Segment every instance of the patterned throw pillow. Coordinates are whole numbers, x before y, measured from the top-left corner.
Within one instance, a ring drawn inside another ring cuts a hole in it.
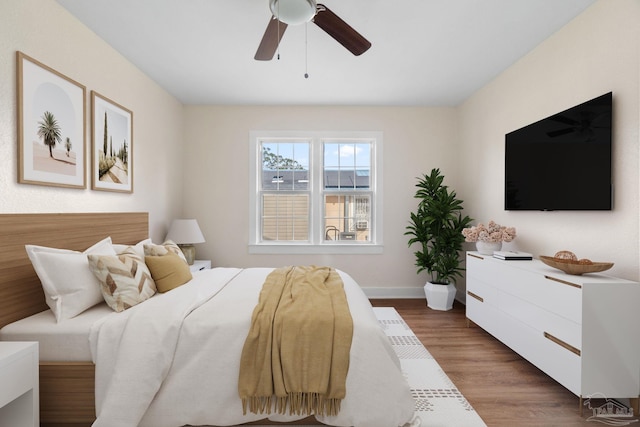
[[[192,279],[192,275],[189,266],[174,253],[171,252],[162,256],[145,256],[145,262],[151,273],[157,288],[158,292],[163,293],[171,290],[186,283]]]
[[[141,258],[144,258],[144,245],[152,244],[152,239],[148,238],[141,241],[134,245],[120,244],[113,243],[113,248],[117,254],[124,252],[128,248],[132,247]]]
[[[146,300],[156,293],[156,286],[148,269],[141,257],[137,254],[132,247],[117,256],[88,255],[90,269],[100,282],[102,294],[107,304],[118,313]]]
[[[169,253],[173,253],[177,255],[187,264],[187,260],[182,251],[176,243],[170,240],[168,240],[161,245],[153,244],[144,244],[144,252],[145,256],[163,256]]]

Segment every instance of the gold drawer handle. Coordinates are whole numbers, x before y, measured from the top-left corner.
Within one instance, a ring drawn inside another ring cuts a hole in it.
[[[482,260],[484,260],[484,257],[470,253],[468,253],[468,256]]]
[[[477,295],[470,291],[467,291],[467,294],[472,297],[481,302],[484,302],[483,298]]]
[[[544,337],[548,339],[566,349],[579,356],[581,356],[581,351],[562,340],[552,335],[547,332],[544,332]]]
[[[549,280],[557,282],[563,284],[567,285],[580,289],[582,288],[582,286],[578,284],[573,283],[545,275],[544,277]]]

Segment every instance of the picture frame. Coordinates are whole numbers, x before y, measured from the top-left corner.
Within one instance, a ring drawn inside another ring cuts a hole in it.
[[[133,112],[125,107],[94,91],[91,91],[92,141],[92,189],[97,190],[129,193],[133,193]]]
[[[84,86],[18,50],[16,54],[17,64],[18,142],[18,183],[83,189],[87,187],[86,178],[86,90]]]

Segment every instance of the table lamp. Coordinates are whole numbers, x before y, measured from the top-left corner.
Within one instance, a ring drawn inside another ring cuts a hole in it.
[[[194,244],[206,242],[198,224],[196,219],[174,219],[164,240],[170,240],[178,244],[184,255],[189,265],[193,265],[195,258],[195,248]]]

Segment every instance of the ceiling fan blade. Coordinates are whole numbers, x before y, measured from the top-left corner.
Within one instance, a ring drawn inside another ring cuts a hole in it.
[[[317,8],[317,13],[313,19],[314,23],[341,44],[352,53],[357,56],[365,52],[371,47],[371,43],[367,40],[344,21],[324,5],[318,3]]]
[[[278,21],[275,17],[271,17],[262,39],[254,57],[255,60],[268,61],[272,59],[276,51],[284,33],[287,27],[285,23]]]
[[[579,122],[575,120],[560,114],[557,114],[550,117],[550,120],[569,125],[575,125],[579,124]]]

